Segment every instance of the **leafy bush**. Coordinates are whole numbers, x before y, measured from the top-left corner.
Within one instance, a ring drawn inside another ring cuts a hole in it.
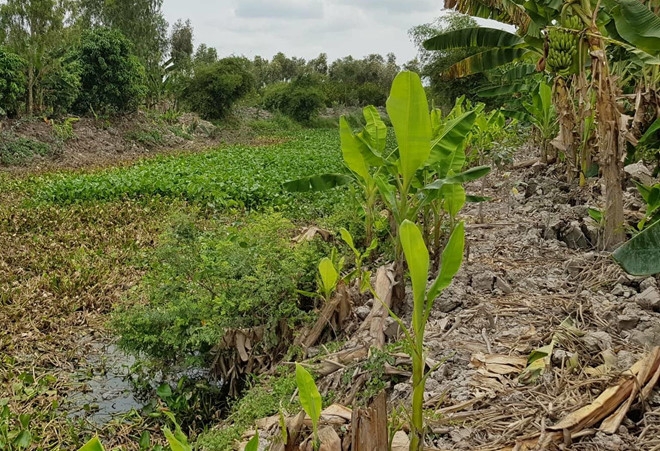
[[[269,119],[252,120],[248,125],[257,132],[262,133],[274,133],[291,131],[300,129],[300,125],[289,117],[277,112]]]
[[[0,47],[0,117],[4,114],[11,116],[17,115],[20,105],[20,101],[26,88],[23,67],[25,63],[18,55],[11,53]]]
[[[196,67],[193,75],[183,90],[182,102],[205,119],[221,119],[226,117],[234,103],[244,96],[252,89],[254,82],[252,75],[248,70],[244,59],[236,57],[229,57],[210,64],[203,64]]]
[[[294,224],[277,214],[249,216],[244,224],[237,226],[224,226],[204,232],[198,229],[186,218],[179,220],[163,240],[144,282],[149,304],[129,307],[115,315],[114,327],[121,337],[120,344],[126,349],[169,362],[187,359],[209,364],[212,359],[211,350],[220,342],[226,329],[266,326],[265,340],[259,345],[265,353],[280,342],[277,331],[282,320],[291,326],[299,325],[306,315],[299,303],[298,289],[310,291],[314,289],[315,268],[320,256],[313,242],[291,247],[290,239],[295,230]]]
[[[46,156],[52,153],[51,145],[27,138],[18,137],[8,132],[4,132],[0,134],[0,164],[5,165],[18,165],[26,162],[35,156]]]
[[[368,82],[358,86],[356,91],[356,95],[360,105],[364,105],[385,106],[387,98],[387,94],[381,87],[374,83]]]
[[[129,140],[134,141],[148,148],[155,147],[164,143],[164,139],[162,134],[159,130],[155,129],[147,129],[145,130],[135,130],[127,133],[125,137]]]
[[[269,111],[280,112],[300,122],[307,123],[313,118],[318,115],[319,111],[325,106],[325,97],[318,83],[311,77],[300,77],[289,83],[277,83],[269,87],[264,94],[264,105]]]
[[[337,172],[343,170],[336,133],[327,131],[307,130],[304,134],[300,133],[297,138],[275,146],[251,147],[237,145],[205,153],[176,156],[162,156],[125,168],[116,168],[85,174],[63,174],[47,176],[37,180],[33,188],[35,200],[65,204],[118,200],[124,198],[139,198],[147,196],[164,196],[184,199],[218,210],[273,208],[285,212],[293,217],[319,217],[332,212],[336,205],[340,205],[345,192],[341,190],[295,194],[284,192],[281,187],[282,182],[321,172]]]
[[[42,85],[43,91],[43,101],[48,110],[57,116],[65,114],[69,112],[81,93],[81,67],[80,62],[76,59],[63,59],[58,61],[46,75]]]
[[[109,114],[135,112],[146,95],[144,68],[130,51],[130,42],[118,30],[106,28],[97,28],[87,32],[83,35],[78,55],[81,73],[81,93],[77,102],[77,110],[83,113],[88,112],[90,108],[96,113]]]

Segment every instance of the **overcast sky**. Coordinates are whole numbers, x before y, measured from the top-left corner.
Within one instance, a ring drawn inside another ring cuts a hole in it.
[[[162,9],[167,20],[172,24],[178,19],[190,19],[194,29],[195,46],[204,43],[217,49],[219,56],[244,55],[251,58],[258,54],[269,59],[280,50],[288,56],[296,56],[308,59],[316,57],[321,52],[327,53],[330,61],[349,55],[359,58],[372,53],[386,54],[392,51],[397,57],[397,62],[401,64],[415,57],[417,51],[406,33],[411,27],[432,21],[443,14],[442,0],[164,0]]]

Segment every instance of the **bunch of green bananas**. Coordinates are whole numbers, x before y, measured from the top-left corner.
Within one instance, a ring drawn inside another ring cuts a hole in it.
[[[571,15],[566,17],[562,19],[562,25],[566,28],[574,30],[580,30],[583,28],[583,24],[579,16],[575,15]]]
[[[549,47],[546,61],[548,70],[552,72],[562,73],[568,71],[573,64],[573,60],[577,53],[578,47],[578,39],[576,34],[552,26],[548,31]]]

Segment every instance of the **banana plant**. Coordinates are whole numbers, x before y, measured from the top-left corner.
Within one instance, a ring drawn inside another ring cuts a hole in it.
[[[315,382],[310,373],[300,364],[296,362],[296,382],[299,394],[300,404],[305,412],[310,418],[312,423],[313,437],[313,446],[314,450],[318,450],[320,446],[318,434],[318,425],[321,415],[322,403],[322,399]]]
[[[384,203],[394,219],[391,234],[396,236],[396,227],[406,218],[412,219],[425,206],[435,202],[439,204],[441,196],[440,188],[446,183],[461,183],[481,177],[488,172],[488,168],[475,168],[461,173],[465,160],[465,143],[476,117],[475,112],[455,108],[449,116],[443,118],[440,110],[435,109],[430,112],[424,89],[418,75],[405,71],[395,77],[387,103],[387,111],[393,126],[398,146],[394,149],[386,149],[387,128],[376,108],[370,106],[363,109],[366,125],[356,134],[343,116],[340,120],[340,132],[342,156],[354,182],[361,188],[364,205],[367,243],[373,240],[373,220],[379,201]],[[283,187],[289,191],[300,191],[314,189],[315,182],[320,190],[346,183],[347,178],[332,177],[328,174],[284,182]]]
[[[406,219],[399,228],[399,239],[408,265],[413,293],[413,305],[412,328],[405,333],[411,354],[413,370],[413,391],[411,425],[411,451],[422,451],[424,443],[424,424],[423,411],[425,383],[429,373],[434,369],[425,374],[424,341],[424,333],[434,301],[450,283],[462,264],[465,236],[463,222],[458,223],[449,238],[442,254],[442,263],[438,276],[427,290],[430,265],[430,257],[420,229],[417,225]]]

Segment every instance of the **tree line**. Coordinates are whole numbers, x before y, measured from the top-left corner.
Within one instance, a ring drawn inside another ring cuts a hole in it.
[[[349,56],[331,61],[324,52],[309,60],[278,53],[271,58],[238,56],[220,57],[216,49],[202,43],[195,48],[193,27],[190,21],[179,20],[170,26],[161,12],[162,0],[6,0],[0,7],[0,116],[41,115],[53,116],[69,114],[113,115],[134,112],[140,107],[153,108],[157,106],[195,111],[207,119],[220,119],[226,116],[234,102],[251,93],[260,106],[286,114],[300,121],[308,121],[323,107],[340,105],[355,106],[371,105],[384,106],[394,76],[403,68],[421,71],[423,65],[417,59],[400,66],[392,52],[386,55],[372,54],[359,59]],[[439,81],[431,79],[433,86]]]

